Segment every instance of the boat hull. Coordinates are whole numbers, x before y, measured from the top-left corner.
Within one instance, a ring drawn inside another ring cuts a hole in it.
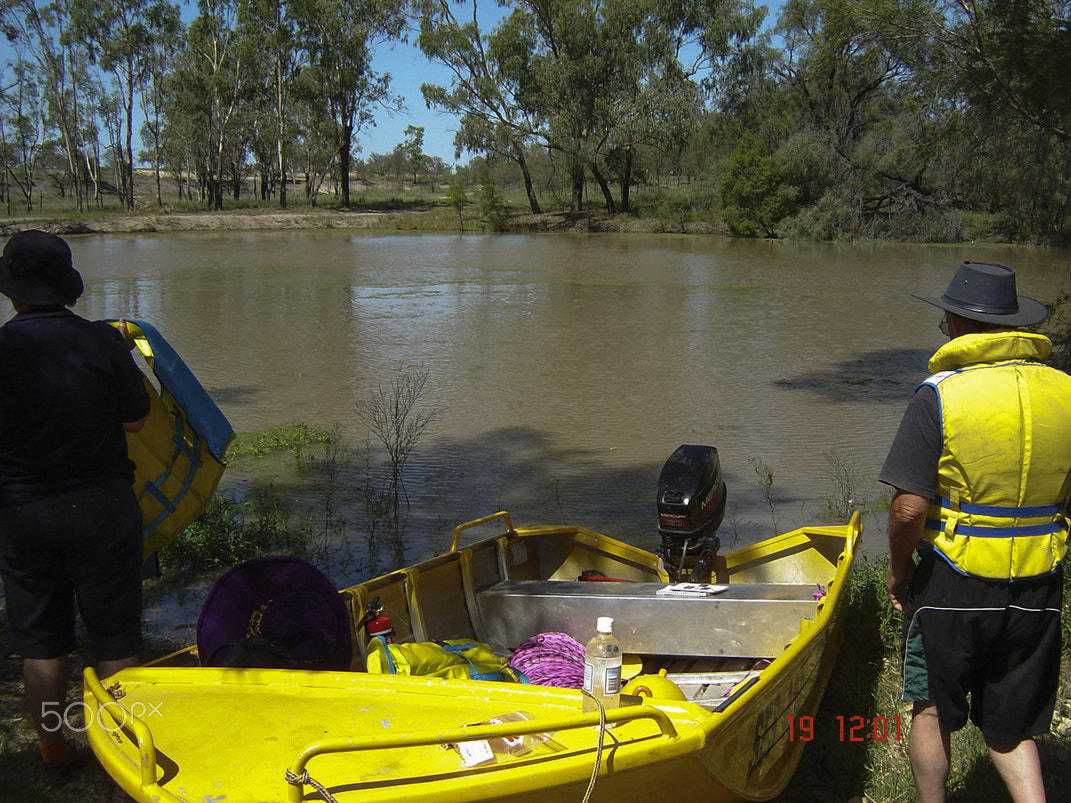
[[[675,796],[693,794],[704,801],[765,800],[780,794],[795,770],[806,743],[791,738],[788,717],[815,716],[839,647],[849,574],[859,531],[858,518],[846,527],[804,529],[728,555],[725,580],[746,599],[753,589],[778,591],[770,601],[813,586],[809,606],[775,656],[641,656],[645,673],[656,659],[687,694],[686,701],[624,695],[621,709],[585,714],[579,690],[506,683],[335,672],[166,666],[159,665],[123,670],[104,688],[89,669],[85,679],[90,745],[111,776],[137,800],[295,801],[320,798],[317,785],[335,800],[444,802],[503,801],[580,801],[590,792],[591,801],[651,801],[671,783]],[[576,576],[577,566],[594,565],[642,584],[666,581],[657,557],[578,527],[514,530],[506,518],[508,532],[463,548],[456,541],[448,554],[343,591],[355,615],[376,595],[396,614],[400,639],[421,641],[442,638],[445,627],[464,639],[456,608],[464,607],[469,625],[480,634],[496,631],[484,621],[494,609],[482,603],[499,583],[526,577],[534,585]],[[534,748],[521,755],[497,754],[487,763],[467,767],[458,746],[535,735]],[[748,607],[728,600],[716,611],[708,601],[694,610],[708,612],[691,625],[705,630],[718,620],[747,615]],[[520,724],[490,722],[513,712],[527,717]],[[548,620],[561,615],[559,600],[546,604]],[[355,662],[359,666],[365,646],[359,638]],[[460,575],[460,590],[448,579]],[[592,605],[586,594],[577,604]],[[762,611],[762,599],[749,609]]]

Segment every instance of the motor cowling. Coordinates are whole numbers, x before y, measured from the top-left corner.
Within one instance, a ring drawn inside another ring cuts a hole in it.
[[[657,497],[658,529],[662,539],[663,558],[672,575],[678,580],[685,579],[708,583],[720,543],[715,533],[723,521],[726,505],[726,488],[722,475],[717,449],[711,446],[683,445],[676,449],[663,466],[658,482]]]

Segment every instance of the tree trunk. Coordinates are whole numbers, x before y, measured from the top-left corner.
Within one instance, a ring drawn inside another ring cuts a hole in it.
[[[574,161],[571,168],[572,195],[571,204],[571,212],[577,213],[582,210],[585,172],[583,165],[578,161]]]
[[[287,178],[284,143],[285,135],[285,114],[283,106],[284,101],[283,80],[283,70],[282,65],[277,59],[276,66],[276,102],[278,129],[277,134],[277,155],[279,179],[279,192],[280,208],[287,209]]]
[[[621,192],[621,196],[620,211],[626,214],[630,212],[630,192],[633,168],[633,147],[626,147],[624,163],[620,176]]]
[[[126,190],[124,197],[124,202],[128,211],[133,211],[135,205],[134,182],[134,157],[132,148],[133,136],[133,118],[134,96],[133,66],[128,64],[128,79],[126,102],[126,126],[125,149],[123,168]]]
[[[346,209],[350,208],[350,188],[349,181],[351,162],[350,155],[353,132],[353,125],[351,121],[343,125],[341,138],[338,152],[341,188],[342,208]]]
[[[533,184],[522,146],[518,144],[514,144],[514,158],[521,170],[525,188],[532,214],[541,214],[541,208],[535,193]]]
[[[590,168],[594,177],[602,190],[607,210],[611,214],[616,214],[616,205],[608,183],[605,178],[601,173],[596,162],[592,161]]]

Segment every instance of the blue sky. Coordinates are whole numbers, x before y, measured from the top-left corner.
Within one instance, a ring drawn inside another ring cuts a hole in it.
[[[449,164],[466,163],[471,156],[467,154],[455,161],[453,140],[457,122],[454,116],[427,109],[420,90],[422,83],[434,83],[449,86],[451,73],[440,65],[431,63],[415,44],[415,33],[410,44],[398,43],[392,47],[382,46],[375,54],[374,65],[377,72],[391,74],[391,92],[404,98],[405,110],[401,112],[380,111],[375,118],[375,126],[362,130],[356,137],[361,150],[357,157],[364,159],[374,153],[388,154],[405,139],[404,130],[410,125],[424,127],[424,150],[426,154],[439,157]],[[500,10],[492,2],[486,4]]]

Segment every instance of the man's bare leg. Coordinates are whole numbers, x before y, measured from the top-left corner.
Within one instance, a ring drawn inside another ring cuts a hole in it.
[[[1035,742],[1030,738],[1011,747],[995,745],[987,739],[987,745],[992,760],[1008,789],[1014,803],[1042,803],[1046,798],[1039,754]]]
[[[47,760],[55,760],[65,757],[63,726],[69,677],[69,664],[67,656],[49,659],[23,659],[23,675],[27,708],[36,730],[43,757]]]
[[[136,654],[125,658],[106,661],[98,661],[97,670],[98,677],[102,680],[113,675],[122,669],[137,666],[140,660]]]
[[[946,785],[950,767],[950,735],[942,729],[937,713],[936,703],[931,702],[915,702],[913,709],[913,716],[909,739],[909,752],[919,803],[945,803]]]

